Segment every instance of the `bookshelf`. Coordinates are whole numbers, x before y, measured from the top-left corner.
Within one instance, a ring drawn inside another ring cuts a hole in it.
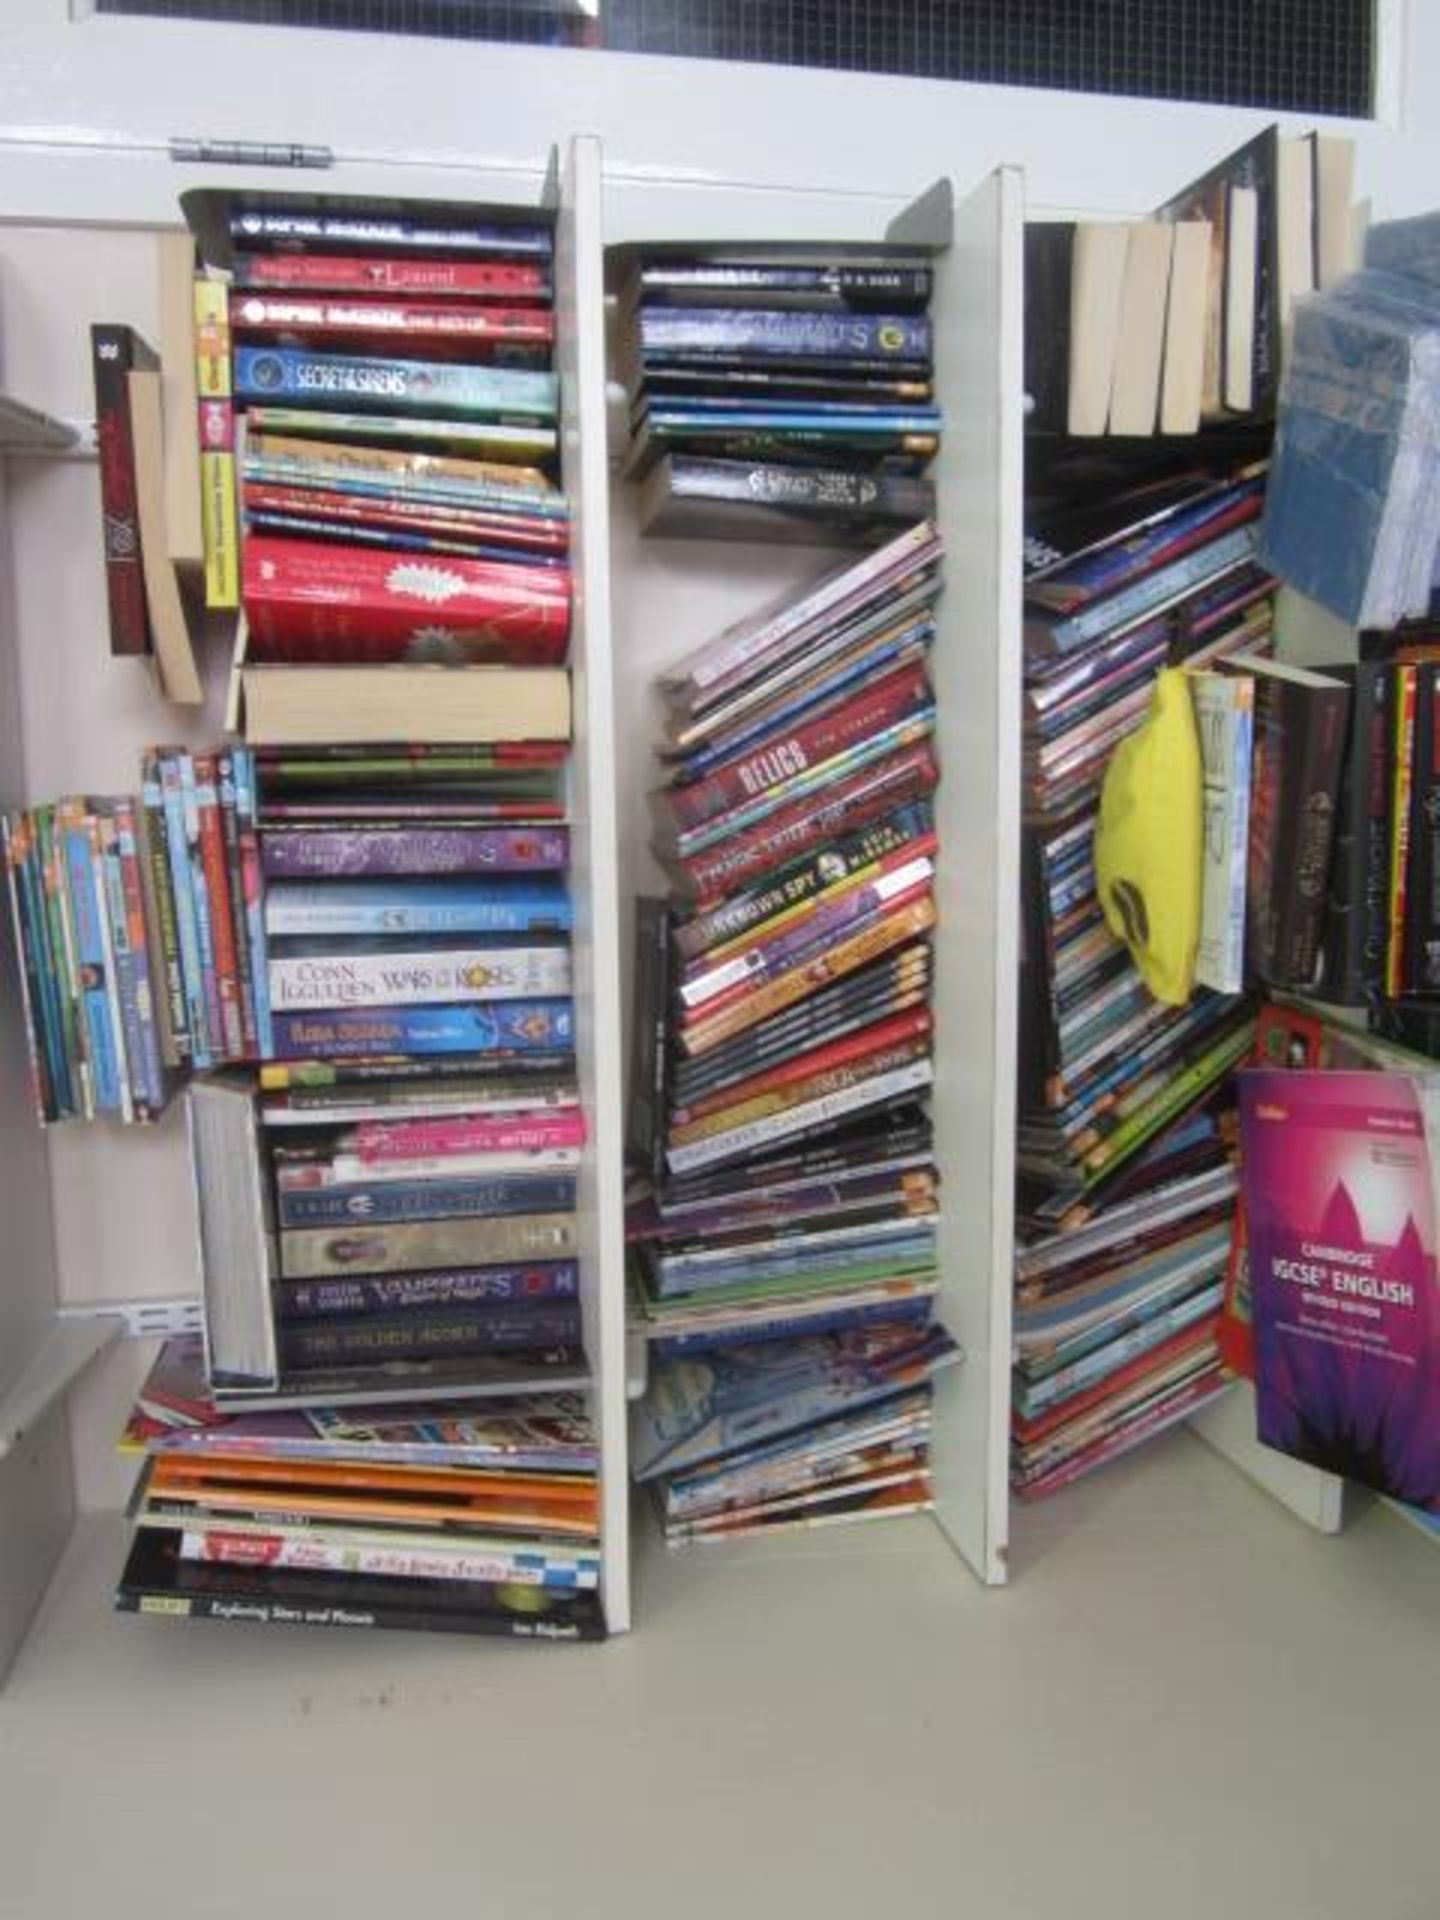
[[[576,735],[572,763],[577,1021],[581,1085],[594,1143],[581,1186],[586,1331],[601,1448],[606,1606],[613,1628],[630,1623],[629,1497],[625,1469],[626,1400],[640,1388],[644,1356],[626,1348],[623,1271],[623,1087],[628,1048],[631,901],[650,884],[645,803],[656,718],[644,691],[657,668],[766,599],[834,563],[834,550],[642,538],[631,488],[611,475],[607,455],[603,240],[834,248],[887,241],[933,253],[938,395],[947,424],[935,473],[948,558],[934,662],[942,766],[935,1114],[944,1196],[940,1316],[966,1349],[965,1365],[937,1383],[934,1471],[938,1525],[980,1581],[1004,1581],[1012,1525],[1007,1481],[1018,896],[1020,605],[1023,464],[1021,174],[1004,166],[958,197],[945,180],[905,209],[883,198],[605,176],[597,141],[574,141],[537,197],[555,211],[564,480],[574,506]],[[174,1110],[156,1129],[34,1128],[9,951],[0,1014],[0,1197],[14,1282],[0,1291],[0,1672],[13,1657],[80,1512],[118,1507],[130,1478],[111,1446],[151,1348],[124,1334],[184,1327],[196,1289],[183,1125]],[[184,717],[160,705],[145,666],[105,656],[95,471],[83,458],[0,459],[9,566],[0,620],[0,802],[70,790],[134,788],[140,748],[159,737],[195,743],[218,736],[228,662],[222,637],[206,645],[207,706]],[[8,226],[1,235],[6,379],[27,398],[0,435],[7,454],[34,410],[61,423],[57,449],[89,407],[88,321],[108,313],[154,328],[155,241],[138,210],[134,226]],[[1232,1395],[1206,1424],[1206,1436],[1317,1526],[1338,1523],[1338,1490],[1248,1441],[1243,1405]],[[182,1666],[192,1675],[224,1666],[227,1636],[197,1629]],[[324,183],[336,192],[363,190],[341,166]],[[358,1668],[378,1655],[368,1641],[351,1656]],[[70,1562],[89,1579],[95,1557]],[[104,1633],[145,1635],[117,1621]]]

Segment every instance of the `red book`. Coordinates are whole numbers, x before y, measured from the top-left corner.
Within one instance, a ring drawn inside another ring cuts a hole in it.
[[[154,352],[129,325],[96,323],[91,328],[92,357],[100,483],[102,541],[112,655],[140,655],[151,651],[141,546],[128,380],[131,369],[149,370],[159,366]]]
[[[564,662],[569,632],[570,587],[568,570],[455,557],[405,556],[322,543],[254,537],[244,543],[242,594],[250,628],[249,658],[252,662],[381,664],[402,661],[450,664],[555,665]]]
[[[246,1057],[235,925],[217,786],[217,765],[214,753],[199,753],[194,756],[195,780],[202,866],[209,905],[217,991],[219,1000],[224,1058],[236,1060]]]
[[[301,254],[238,254],[234,261],[233,284],[238,288],[274,288],[313,293],[365,294],[428,299],[459,298],[477,301],[548,301],[551,291],[548,270],[539,264]]]
[[[843,833],[856,831],[934,788],[939,772],[929,743],[922,741],[831,785],[821,796],[809,795],[775,812],[752,829],[674,863],[697,910],[705,908],[735,892],[760,875]]]
[[[859,694],[791,730],[774,734],[694,784],[665,790],[663,796],[680,830],[695,828],[732,808],[755,800],[766,791],[871,738],[925,704],[930,692],[923,664],[916,663],[885,676]]]
[[[378,527],[496,541],[538,552],[564,554],[568,545],[568,525],[532,516],[508,513],[487,513],[395,497],[375,497],[306,486],[287,486],[248,480],[242,488],[242,503],[247,512],[271,512],[333,522],[337,527],[355,526]]]
[[[335,348],[379,345],[417,357],[455,357],[504,365],[548,366],[554,321],[550,308],[434,304],[412,300],[397,301],[318,298],[295,295],[240,293],[230,296],[231,329],[236,336]]]
[[[846,1039],[832,1041],[799,1055],[780,1066],[769,1067],[748,1078],[670,1112],[669,1125],[680,1126],[741,1103],[757,1095],[806,1080],[928,1034],[931,1024],[930,1008],[923,1006],[885,1018]]]

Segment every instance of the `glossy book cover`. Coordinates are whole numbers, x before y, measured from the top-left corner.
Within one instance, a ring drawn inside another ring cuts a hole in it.
[[[1255,1069],[1240,1075],[1244,1191],[1249,1233],[1255,1334],[1258,1437],[1268,1445],[1431,1512],[1440,1509],[1440,1305],[1437,1301],[1437,1214],[1433,1144],[1440,1136],[1440,1075],[1355,1071],[1303,1073]]]

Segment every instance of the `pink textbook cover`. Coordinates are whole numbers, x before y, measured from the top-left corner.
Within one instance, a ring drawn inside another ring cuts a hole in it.
[[[1440,1075],[1371,1071],[1297,1072],[1251,1070],[1240,1075],[1243,1189],[1249,1229],[1259,1437],[1263,1443],[1425,1510],[1440,1511],[1440,1300],[1437,1296],[1437,1214],[1434,1151],[1440,1144]]]

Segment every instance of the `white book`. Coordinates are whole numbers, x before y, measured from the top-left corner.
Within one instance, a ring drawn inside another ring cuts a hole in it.
[[[389,951],[272,955],[267,966],[272,1011],[291,1011],[352,1007],[377,1008],[569,995],[572,989],[569,948],[556,945],[515,948],[480,946]]]
[[[1175,231],[1173,223],[1156,220],[1130,222],[1110,401],[1109,430],[1112,434],[1146,436],[1154,434],[1159,406],[1167,305]]]
[[[1105,434],[1110,412],[1129,239],[1129,222],[1077,222],[1072,253],[1067,428],[1073,437]]]
[[[1203,822],[1200,931],[1195,974],[1198,983],[1219,992],[1234,993],[1242,989],[1244,976],[1247,856],[1255,684],[1249,676],[1197,671],[1189,679],[1202,760]]]
[[[1176,221],[1167,310],[1160,404],[1160,430],[1162,434],[1192,434],[1200,430],[1203,397],[1209,280],[1213,230],[1209,220]]]
[[[1233,186],[1229,189],[1228,216],[1224,269],[1222,396],[1224,407],[1233,412],[1248,413],[1254,405],[1253,354],[1256,319],[1258,266],[1258,195],[1254,188]]]

